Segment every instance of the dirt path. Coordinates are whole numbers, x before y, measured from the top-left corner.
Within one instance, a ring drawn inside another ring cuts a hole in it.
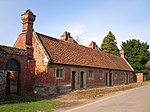
[[[138,87],[149,84],[150,83],[134,83],[132,84],[125,85],[110,87],[96,88],[92,89],[80,90],[73,92],[71,92],[65,95],[59,96],[59,97],[55,99],[55,101],[59,101],[62,102],[62,105],[58,106],[55,110],[55,112],[66,112],[64,111],[68,110],[91,103],[103,98],[111,96],[113,94],[115,94],[119,92],[123,91],[137,87]]]

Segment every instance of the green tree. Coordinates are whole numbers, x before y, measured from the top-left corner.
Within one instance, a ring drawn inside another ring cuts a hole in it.
[[[150,59],[145,65],[145,66],[149,71],[150,74]]]
[[[139,41],[141,40],[132,39],[130,40],[125,41],[127,42],[122,42],[122,45],[121,46],[125,53],[126,58],[133,68],[134,68],[135,72],[149,73],[148,72],[148,71],[146,67],[145,68],[145,64],[149,61],[150,57],[150,53],[148,49],[149,49],[149,46],[146,41],[146,43]]]
[[[119,56],[119,50],[117,46],[117,43],[115,37],[110,30],[109,33],[105,36],[101,45],[101,50],[105,52],[110,53],[114,55]]]

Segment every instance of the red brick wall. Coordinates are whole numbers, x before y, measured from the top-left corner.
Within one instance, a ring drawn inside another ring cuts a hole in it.
[[[6,67],[7,65],[7,61],[11,59],[15,59],[19,62],[20,66],[19,77],[19,94],[22,95],[26,94],[27,90],[27,86],[25,85],[29,82],[26,81],[28,81],[27,74],[27,64],[28,60],[27,62],[27,56],[19,55],[15,55],[6,53],[2,54],[1,52],[0,57],[0,70],[2,70],[7,71]],[[7,90],[4,90],[4,97],[5,95],[5,91]]]
[[[105,74],[109,72],[109,70],[103,69],[98,69],[94,68],[84,67],[71,66],[65,65],[49,64],[48,67],[47,72],[42,73],[37,75],[36,78],[36,84],[42,85],[43,88],[48,88],[43,90],[45,91],[42,91],[46,94],[54,93],[51,91],[57,91],[53,89],[56,88],[54,87],[60,86],[60,91],[65,89],[66,87],[69,90],[71,90],[71,70],[76,71],[77,73],[77,82],[76,89],[80,89],[80,75],[79,77],[80,71],[84,71],[86,74],[86,88],[87,88],[97,87],[106,86],[106,78]],[[113,85],[116,85],[125,84],[124,77],[124,71],[112,71],[113,75]],[[57,68],[64,68],[65,72],[65,78],[63,79],[56,79],[55,74],[56,67]],[[89,70],[93,70],[94,72],[94,79],[88,79],[88,72]],[[135,81],[131,80],[134,75],[132,72],[126,72],[128,73],[130,78],[129,79],[129,83],[133,82]],[[103,77],[104,78],[100,79],[100,72],[98,71],[103,71]]]
[[[38,42],[35,38],[32,38],[33,45],[34,51],[33,53],[35,61],[35,78],[37,83],[39,83],[39,79],[40,81],[40,83],[47,83],[45,78],[47,78],[47,65],[44,64],[44,59],[45,57],[43,52],[41,48],[39,43]]]
[[[21,33],[18,37],[14,45],[15,48],[25,49],[26,51],[26,33]]]
[[[144,80],[144,78],[143,73],[136,73],[136,78],[137,80],[135,81],[139,82],[143,82]]]
[[[57,90],[56,91],[57,86],[62,86],[59,88],[63,90],[65,88],[71,89],[71,71],[76,71],[77,74],[76,79],[76,89],[80,89],[80,75],[79,77],[80,71],[84,71],[84,72],[86,75],[86,82],[85,87],[87,88],[105,86],[106,84],[106,72],[108,73],[111,71],[109,70],[105,69],[101,69],[85,67],[74,66],[55,64],[47,64],[49,65],[44,64],[44,58],[46,58],[46,54],[45,56],[43,49],[42,51],[41,43],[38,42],[37,38],[33,37],[32,39],[34,51],[33,53],[35,61],[35,78],[34,76],[35,82],[29,85],[34,85],[34,91],[35,93],[39,91],[41,93],[46,95],[47,94],[55,93]],[[124,75],[125,71],[115,71],[111,70],[112,74],[113,72],[113,85],[115,85],[124,84],[125,82]],[[56,79],[55,75],[56,69],[57,68],[64,68],[65,72],[65,78],[61,79]],[[89,70],[95,71],[94,72],[94,79],[88,79],[88,74]],[[134,74],[131,72],[127,72],[125,73],[129,74],[129,82],[134,82],[134,78],[133,80]],[[103,73],[103,77],[104,78],[100,79],[100,71],[104,72]]]

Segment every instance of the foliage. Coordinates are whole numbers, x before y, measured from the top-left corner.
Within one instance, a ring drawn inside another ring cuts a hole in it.
[[[114,35],[113,35],[111,31],[109,31],[109,33],[105,36],[101,45],[101,50],[103,50],[105,52],[110,53],[114,55],[119,56],[119,49],[118,49],[116,40]]]
[[[148,61],[150,58],[150,53],[148,49],[149,49],[149,46],[146,41],[146,43],[139,41],[141,40],[132,39],[130,40],[125,41],[127,42],[122,42],[122,45],[121,46],[125,53],[126,58],[133,68],[134,68],[135,72],[138,72],[147,73],[148,71],[145,66],[145,65]]]
[[[146,67],[150,69],[150,59],[145,65]]]
[[[145,66],[149,71],[150,74],[150,59],[145,65]]]
[[[42,100],[40,101],[25,102],[20,103],[22,102],[20,102],[12,104],[4,104],[0,105],[0,112],[39,112],[37,111],[42,112],[51,112],[53,107],[59,103],[57,103],[53,101],[47,100]]]

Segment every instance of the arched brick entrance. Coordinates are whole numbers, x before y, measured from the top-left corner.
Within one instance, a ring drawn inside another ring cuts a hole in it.
[[[19,78],[20,66],[19,62],[15,59],[11,59],[7,61],[6,70],[7,70],[6,83],[6,95],[15,94],[17,94],[18,96],[19,92]]]

